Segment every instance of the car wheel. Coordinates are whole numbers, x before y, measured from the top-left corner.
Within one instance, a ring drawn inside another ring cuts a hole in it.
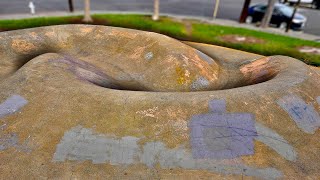
[[[282,22],[278,25],[279,29],[286,29],[287,27],[287,23],[286,22]]]
[[[253,21],[253,17],[251,16],[247,16],[245,21],[247,24],[251,24]]]

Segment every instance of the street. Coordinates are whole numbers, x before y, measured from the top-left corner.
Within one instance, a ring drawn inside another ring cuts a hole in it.
[[[166,13],[182,15],[212,17],[215,0],[160,0],[160,13]],[[131,11],[152,12],[153,8],[153,0],[91,0],[91,9],[101,11]],[[225,19],[238,20],[244,0],[221,0],[217,18]],[[0,14],[14,14],[29,13],[30,11],[28,7],[29,0],[0,0]],[[305,8],[300,8],[299,12],[308,18],[304,32],[311,34],[320,35],[320,10]],[[36,12],[68,11],[68,0],[33,0],[36,7]],[[83,0],[74,0],[74,6],[75,10],[83,10]],[[258,3],[266,3],[268,0],[252,0],[251,5]]]

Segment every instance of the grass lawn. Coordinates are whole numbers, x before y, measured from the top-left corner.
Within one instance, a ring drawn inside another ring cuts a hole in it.
[[[161,20],[156,22],[152,21],[150,16],[144,15],[123,15],[105,14],[103,15],[93,15],[94,22],[91,24],[95,24],[130,28],[156,32],[168,35],[177,39],[214,44],[255,53],[265,55],[284,55],[293,57],[301,60],[311,65],[320,66],[320,55],[302,53],[298,51],[298,48],[304,46],[308,46],[320,48],[320,43],[316,42],[278,35],[252,30],[202,23],[194,20],[176,20],[172,18],[162,17]],[[18,20],[0,20],[0,31],[20,29],[61,24],[77,24],[81,23],[82,16],[69,16],[67,17],[55,17],[37,18]],[[227,41],[222,38],[229,35],[233,35],[257,39],[260,41],[256,43],[254,42],[248,43]]]

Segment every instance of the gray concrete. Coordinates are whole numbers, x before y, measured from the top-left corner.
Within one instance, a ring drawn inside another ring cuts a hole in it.
[[[139,142],[140,138],[130,136],[119,138],[113,136],[95,133],[90,129],[77,126],[66,132],[58,145],[53,157],[53,162],[62,162],[66,160],[79,161],[92,160],[92,162],[96,164],[107,163],[114,165],[129,165],[141,163],[151,168],[153,168],[159,163],[162,168],[174,168],[197,169],[206,170],[226,174],[242,174],[246,176],[252,176],[257,177],[260,179],[277,179],[283,176],[282,172],[274,168],[261,168],[251,167],[243,164],[240,159],[234,159],[234,163],[230,164],[226,163],[222,160],[201,159],[199,160],[193,158],[191,153],[187,148],[182,147],[171,149],[167,148],[163,142],[148,142],[141,149],[139,146]]]
[[[266,127],[260,123],[256,122],[255,127],[257,131],[258,135],[255,139],[267,145],[279,154],[286,159],[290,161],[295,161],[297,157],[297,154],[293,147],[280,135],[273,130],[267,127]]]
[[[212,17],[214,4],[215,0],[160,0],[160,12],[165,13],[181,15],[195,16],[208,17],[206,18]],[[91,0],[91,4],[92,10],[101,11],[129,11],[152,12],[153,6],[153,1],[151,0]],[[217,18],[233,20],[238,20],[244,0],[223,0],[221,3]],[[68,12],[68,5],[67,0],[33,0],[36,6],[36,11],[39,13],[45,13],[58,11],[61,12]],[[0,1],[0,15],[13,14],[22,14],[29,13],[28,0],[12,0],[10,1]],[[311,34],[320,35],[320,26],[318,22],[320,15],[320,11],[304,8],[299,11],[308,17],[308,21],[305,28],[305,32]],[[74,0],[75,10],[83,10],[83,0]],[[266,2],[266,0],[252,0],[252,4]]]
[[[304,100],[297,96],[293,95],[288,95],[286,96],[285,96],[276,102],[290,115],[290,116],[295,122],[300,129],[309,134],[314,134],[316,131],[320,126],[320,117],[313,106],[306,103]]]
[[[24,99],[24,98],[19,95],[13,95],[7,99],[2,103],[0,105],[0,118],[7,116],[5,115],[14,114],[16,112],[28,103],[28,101]]]

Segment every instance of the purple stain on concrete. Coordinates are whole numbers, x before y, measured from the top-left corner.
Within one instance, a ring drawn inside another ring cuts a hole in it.
[[[191,128],[191,141],[193,157],[197,159],[229,159],[234,158],[245,155],[250,155],[254,154],[254,138],[257,137],[257,132],[255,128],[255,120],[253,115],[249,113],[228,113],[222,112],[225,108],[225,104],[226,104],[224,100],[215,100],[208,103],[210,107],[213,111],[212,113],[196,115],[192,117],[189,127]]]
[[[226,111],[226,104],[225,100],[213,100],[209,101],[209,110],[213,113],[225,113]]]
[[[8,115],[13,114],[18,111],[29,102],[19,95],[13,95],[7,99],[2,103],[0,105],[0,118],[4,117]]]
[[[210,82],[204,77],[201,76],[197,78],[191,85],[191,89],[194,90],[203,90],[207,88],[208,88],[208,87],[210,84]]]
[[[299,128],[305,132],[305,133],[314,134],[316,130],[320,127],[320,117],[313,106],[306,103],[304,100],[297,96],[293,95],[288,95],[283,97],[277,101],[278,105],[282,107],[295,122]]]

